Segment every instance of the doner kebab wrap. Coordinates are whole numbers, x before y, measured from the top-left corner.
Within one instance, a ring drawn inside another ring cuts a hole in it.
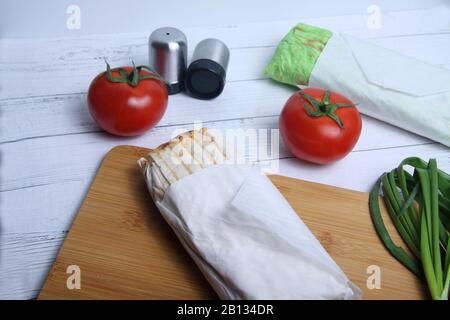
[[[362,293],[346,276],[325,250],[274,185],[256,166],[231,164],[220,136],[211,130],[203,129],[183,134],[149,152],[148,157],[139,159],[138,164],[142,171],[150,193],[161,214],[173,230],[182,244],[221,299],[358,299]]]

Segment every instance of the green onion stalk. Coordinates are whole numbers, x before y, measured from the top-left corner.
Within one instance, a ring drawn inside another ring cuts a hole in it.
[[[426,281],[432,300],[448,300],[450,279],[450,175],[437,168],[437,159],[430,159],[428,163],[417,157],[411,157],[402,161],[398,167],[389,172],[384,173],[377,181],[370,193],[369,200],[370,214],[377,233],[384,245],[395,258],[418,277]],[[394,243],[386,228],[382,217],[379,203],[381,194],[391,220],[409,250],[404,249]],[[406,165],[412,168],[412,174],[405,169]]]

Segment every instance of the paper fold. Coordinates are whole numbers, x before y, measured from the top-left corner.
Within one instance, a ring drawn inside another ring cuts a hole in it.
[[[324,88],[338,92],[346,96],[358,105],[359,111],[370,116],[439,142],[450,147],[450,71],[445,69],[428,64],[365,41],[341,34],[333,34],[317,61],[315,66],[310,76],[309,86]]]
[[[450,70],[428,64],[415,58],[400,54],[394,51],[375,45],[369,43],[348,35],[341,34],[341,35],[366,78],[371,83],[380,86],[381,88],[393,90],[414,96],[425,96],[450,91]]]

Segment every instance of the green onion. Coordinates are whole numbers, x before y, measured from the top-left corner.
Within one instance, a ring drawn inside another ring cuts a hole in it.
[[[371,217],[376,231],[381,240],[390,253],[401,263],[420,278],[426,281],[432,299],[448,300],[450,281],[450,175],[437,168],[437,160],[431,159],[428,163],[417,157],[411,157],[402,161],[397,168],[382,175],[375,184],[369,196],[369,205]],[[393,242],[384,224],[379,205],[381,192],[389,215],[395,227],[409,250],[410,254],[402,248]],[[413,168],[413,175],[405,170],[405,165]]]

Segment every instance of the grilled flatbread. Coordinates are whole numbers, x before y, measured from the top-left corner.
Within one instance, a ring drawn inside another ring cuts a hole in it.
[[[138,164],[143,172],[149,186],[153,192],[158,197],[162,197],[169,186],[173,183],[195,172],[210,166],[224,163],[229,159],[226,154],[223,145],[223,140],[221,135],[211,129],[203,128],[199,130],[194,130],[181,134],[168,142],[161,145],[155,149],[151,150],[146,158],[142,158],[138,160]]]

